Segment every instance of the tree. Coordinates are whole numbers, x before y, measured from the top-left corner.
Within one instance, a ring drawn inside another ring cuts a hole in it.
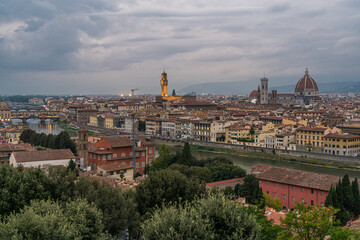
[[[196,179],[189,179],[183,174],[177,171],[165,169],[153,173],[140,184],[136,188],[136,201],[138,206],[138,210],[141,215],[143,215],[154,210],[154,208],[159,207],[164,203],[166,204],[178,202],[190,201],[201,194],[205,193],[205,187],[199,183]]]
[[[240,196],[245,197],[247,203],[255,205],[262,204],[264,204],[264,197],[262,191],[262,190],[259,186],[259,182],[255,175],[251,174],[245,176],[244,180],[244,184],[240,186]]]
[[[146,122],[144,121],[139,120],[138,123],[138,131],[141,132],[145,132],[146,130]]]
[[[359,216],[360,214],[360,198],[358,182],[357,178],[356,177],[352,183],[351,188],[352,186],[352,191],[354,199],[353,212],[355,216]]]
[[[279,240],[285,239],[310,240],[323,240],[330,232],[333,228],[333,226],[335,219],[335,213],[337,212],[334,208],[330,207],[310,206],[305,206],[305,203],[297,203],[293,211],[288,212],[285,217],[285,219],[281,219],[281,225],[284,230],[280,234]]]
[[[117,187],[115,187],[105,182],[100,182],[96,179],[93,179],[89,177],[80,177],[78,182],[76,182],[74,191],[73,198],[81,198],[85,199],[89,202],[93,202],[103,213],[103,222],[105,230],[109,232],[110,234],[115,235],[122,233],[125,229],[129,229],[130,234],[134,234],[138,228],[139,224],[139,215],[136,210],[136,205],[134,192],[130,189],[125,191]]]
[[[236,178],[240,178],[245,177],[246,173],[246,170],[245,170],[240,167],[235,165],[225,164],[220,164],[218,165],[208,166],[212,174],[212,180],[213,182],[218,181]]]
[[[187,202],[184,206],[179,206],[173,205],[156,210],[152,217],[144,222],[141,227],[144,239],[155,240],[176,239],[242,239],[247,240],[256,239],[260,239],[261,231],[261,227],[256,221],[255,216],[247,212],[246,208],[239,205],[235,202],[227,199],[222,195],[212,195],[206,198],[197,200],[192,203]]]
[[[251,137],[252,140],[255,133],[255,131],[252,125],[249,131],[249,133]]]
[[[269,194],[265,193],[263,194],[264,196],[265,206],[271,207],[272,208],[276,210],[277,211],[281,211],[282,209],[282,204],[279,198],[276,197],[272,198]]]
[[[26,143],[30,143],[31,136],[34,134],[35,134],[37,133],[33,130],[29,129],[25,129],[21,134],[20,136],[20,140]]]
[[[17,212],[26,205],[30,204],[30,200],[37,200],[48,199],[52,197],[54,189],[56,188],[43,171],[38,168],[31,168],[24,171],[23,167],[21,166],[14,168],[8,165],[2,165],[0,168],[0,215],[4,217],[8,215],[12,212]]]
[[[77,166],[75,162],[71,159],[69,162],[67,169],[71,171],[75,171]]]
[[[90,204],[86,201],[82,199],[78,199],[66,204],[64,208],[63,208],[58,204],[51,201],[32,201],[30,206],[26,206],[20,213],[10,215],[6,222],[0,224],[0,238],[3,239],[82,239],[105,239],[106,236],[103,232],[104,227],[102,221],[102,213],[94,204]]]
[[[343,205],[346,210],[350,210],[353,208],[354,204],[354,200],[352,188],[350,182],[349,175],[347,174],[345,174],[343,178],[341,183],[342,187],[343,201]]]
[[[176,170],[182,173],[188,177],[189,178],[195,178],[199,180],[199,182],[204,183],[212,182],[211,181],[211,171],[206,167],[191,166],[191,167],[184,165],[177,164],[173,164],[167,169]]]
[[[192,155],[191,152],[190,146],[188,142],[185,142],[184,146],[182,150],[182,152],[178,161],[179,164],[191,166],[194,160]]]
[[[159,151],[159,155],[152,163],[151,170],[158,170],[167,168],[171,163],[174,156],[174,154],[167,146],[163,144],[160,148]]]

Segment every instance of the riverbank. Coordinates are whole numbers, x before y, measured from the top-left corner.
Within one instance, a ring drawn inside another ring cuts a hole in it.
[[[191,145],[191,149],[192,151],[209,153],[220,154],[224,155],[224,157],[229,156],[237,156],[242,158],[257,159],[279,162],[280,161],[290,163],[294,163],[311,166],[322,167],[332,169],[338,169],[356,171],[360,174],[360,165],[355,165],[332,161],[321,160],[315,159],[298,157],[275,154],[256,152],[241,151],[230,149],[201,146],[195,145]],[[175,147],[176,151],[181,150],[182,145],[176,145]]]
[[[81,128],[67,124],[62,121],[56,121],[55,123],[60,127],[67,131],[75,132],[79,132],[77,131]],[[103,133],[99,132],[95,132],[90,130],[88,130],[89,136],[103,135]]]

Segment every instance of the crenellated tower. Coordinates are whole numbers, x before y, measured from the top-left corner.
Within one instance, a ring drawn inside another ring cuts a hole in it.
[[[168,96],[167,91],[168,82],[167,78],[167,74],[164,69],[164,72],[162,74],[161,85],[162,93],[162,97],[166,97]]]

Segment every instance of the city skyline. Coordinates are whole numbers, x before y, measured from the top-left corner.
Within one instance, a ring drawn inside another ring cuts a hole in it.
[[[168,1],[165,6],[162,1],[135,1],[130,3],[122,1],[96,1],[56,2],[47,1],[37,2],[5,2],[0,9],[0,72],[1,94],[111,94],[130,93],[131,88],[140,88],[139,93],[159,94],[159,84],[163,68],[169,75],[169,90],[175,89],[179,90],[189,85],[208,82],[223,82],[257,80],[265,73],[274,86],[294,84],[300,79],[306,66],[318,82],[358,81],[360,53],[359,48],[360,32],[357,26],[360,21],[358,13],[360,5],[354,1],[334,1],[330,3],[321,1],[312,1],[310,5],[299,1],[286,2],[282,1],[274,1],[270,3],[266,1],[229,1],[225,3],[216,1],[178,2]]]

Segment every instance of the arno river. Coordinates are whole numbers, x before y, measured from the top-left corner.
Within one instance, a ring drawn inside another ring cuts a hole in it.
[[[339,169],[329,168],[318,166],[306,165],[294,162],[290,162],[275,160],[264,159],[256,158],[252,158],[239,156],[229,155],[221,153],[216,153],[197,151],[192,151],[193,155],[198,159],[210,158],[221,157],[225,157],[232,160],[235,164],[245,169],[246,171],[251,172],[251,168],[259,164],[267,165],[271,166],[289,168],[294,169],[314,172],[333,175],[342,176],[347,173],[348,173],[350,177],[356,177],[360,178],[360,171],[355,171]],[[40,133],[53,134],[57,134],[64,130],[57,125],[51,122],[40,123],[40,120],[36,119],[31,119],[27,121],[27,126],[32,129]],[[78,135],[75,132],[68,132],[71,137]],[[13,120],[15,123],[22,120]],[[175,150],[174,147],[170,149]]]

